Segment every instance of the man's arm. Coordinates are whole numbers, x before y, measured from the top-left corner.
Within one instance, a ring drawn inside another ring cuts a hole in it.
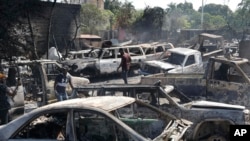
[[[11,96],[13,101],[15,100],[13,99],[14,97],[17,93],[19,85],[21,85],[20,79],[19,77],[16,83],[16,86],[14,90],[10,88],[7,86],[6,87],[6,91],[7,95]]]
[[[17,93],[18,87],[15,88],[15,90],[13,90],[8,87],[6,87],[6,91],[8,95],[14,97]]]
[[[73,86],[72,80],[72,77],[68,72],[67,75],[71,89],[75,88]]]
[[[129,63],[133,62],[132,61],[131,57],[132,56],[128,55],[129,59]]]
[[[73,89],[74,88],[73,85],[72,81],[72,77],[70,77],[69,82],[71,88]]]
[[[58,75],[55,79],[54,85],[54,89],[56,92],[56,88],[58,81]]]

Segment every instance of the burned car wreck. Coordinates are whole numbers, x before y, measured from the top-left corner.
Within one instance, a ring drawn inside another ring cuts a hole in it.
[[[191,123],[192,122],[180,119],[155,107],[130,97],[118,96],[104,96],[100,97],[79,98],[50,104],[36,109],[14,120],[7,124],[0,127],[0,141],[9,140],[55,140],[80,141],[110,141],[114,140],[119,141],[127,140],[142,141],[166,141],[173,140],[177,141],[181,139]]]
[[[90,53],[96,52],[94,53],[98,55],[94,57],[77,58],[75,59],[61,61],[60,63],[64,65],[68,65],[71,69],[69,72],[74,76],[82,76],[88,78],[98,77],[98,76],[110,74],[114,74],[118,73],[117,68],[120,64],[121,58],[121,54],[119,53],[119,49],[121,49],[128,53],[131,57],[131,64],[130,68],[131,70],[135,70],[139,69],[140,65],[140,63],[146,59],[145,53],[141,47],[142,46],[137,45],[133,45],[129,46],[113,47],[107,48],[103,48],[90,50],[89,54]]]
[[[74,96],[87,96],[80,93],[84,91],[90,91],[88,96],[107,95],[111,95],[116,96],[123,95],[135,98],[145,103],[148,103],[156,107],[174,115],[180,119],[187,119],[193,123],[187,131],[187,134],[184,135],[185,139],[193,141],[196,140],[218,140],[222,141],[229,140],[229,129],[230,125],[238,124],[241,125],[249,125],[249,110],[243,106],[237,105],[233,105],[215,102],[201,100],[199,101],[192,101],[182,93],[170,85],[162,86],[160,81],[154,85],[140,84],[127,84],[129,85],[115,84],[91,85],[83,86],[76,88]]]

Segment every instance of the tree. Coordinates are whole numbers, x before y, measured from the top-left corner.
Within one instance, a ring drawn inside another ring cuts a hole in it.
[[[194,11],[195,11],[193,8],[193,4],[191,3],[186,2],[184,3],[179,3],[177,6],[178,9],[181,9],[183,14],[189,14]]]
[[[238,8],[232,17],[231,21],[228,21],[228,25],[233,33],[237,34],[239,38],[240,35],[243,40],[246,34],[250,34],[249,30],[250,28],[250,0],[242,0],[242,2],[238,4]]]
[[[113,17],[113,14],[108,10],[101,10],[99,9],[95,6],[91,4],[83,4],[81,10],[81,22],[82,26],[81,28],[81,32],[87,34],[98,34],[99,29],[100,30],[104,30],[109,29],[110,24],[110,19],[114,18]]]
[[[105,0],[104,5],[104,9],[110,10],[111,12],[115,14],[120,10],[122,4],[123,3],[119,2],[119,0]]]
[[[167,21],[165,25],[165,29],[169,31],[170,31],[171,34],[176,33],[178,29],[183,29],[192,27],[189,21],[189,17],[188,13],[192,13],[190,12],[194,9],[192,9],[192,4],[188,3],[180,4],[176,5],[175,3],[170,3],[168,6],[168,8],[166,10],[167,15],[166,16]]]
[[[227,5],[213,4],[208,4],[204,6],[203,11],[205,13],[209,13],[211,15],[215,16],[220,15],[224,18],[229,17],[227,16],[232,14],[232,10],[230,10],[230,9]],[[198,11],[199,12],[201,12],[201,6]]]
[[[136,31],[138,35],[139,34],[147,33],[149,35],[141,40],[147,40],[160,39],[161,37],[161,33],[164,22],[165,14],[164,10],[160,7],[156,7],[152,8],[148,7],[146,8],[145,8],[142,15],[138,17],[134,24],[133,25],[133,31]]]
[[[125,29],[130,27],[133,22],[134,21],[132,21],[135,10],[135,9],[131,2],[124,1],[126,2],[123,4],[122,5],[119,10],[118,12],[117,10],[116,17],[116,26],[117,28],[122,27],[120,28],[125,28]]]

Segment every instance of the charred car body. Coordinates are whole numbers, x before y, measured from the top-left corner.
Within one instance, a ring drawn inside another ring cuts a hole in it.
[[[31,60],[27,60],[23,61],[19,61],[15,63],[15,66],[18,67],[20,79],[22,86],[22,91],[19,92],[23,94],[26,101],[32,101],[37,102],[37,106],[42,106],[51,103],[56,102],[57,100],[55,96],[54,89],[54,81],[57,75],[60,73],[62,66],[61,64],[57,63],[57,61],[49,60],[37,60],[29,61]],[[74,86],[83,85],[89,84],[89,80],[85,78],[76,77],[72,76],[72,81]],[[70,92],[69,86],[66,90]]]
[[[85,140],[94,141],[110,141],[114,140],[119,141],[127,140],[142,141],[167,141],[171,140],[180,141],[190,124],[190,122],[174,118],[176,117],[148,104],[139,101],[133,98],[120,96],[115,97],[113,96],[106,96],[104,97],[94,97],[74,99],[55,103],[44,106],[34,110],[5,125],[0,126],[0,140],[58,140],[81,141]]]
[[[160,86],[161,82],[158,82],[154,85],[130,84],[126,85],[118,84],[88,85],[79,87],[74,90],[78,96],[87,96],[85,95],[81,95],[81,91],[89,91],[89,96],[108,96],[106,95],[119,96],[121,95],[133,97],[143,102],[148,103],[167,112],[172,114],[181,119],[187,119],[193,123],[185,135],[185,139],[193,141],[194,140],[219,140],[223,141],[229,139],[229,129],[230,125],[239,124],[249,124],[249,110],[243,106],[226,104],[222,103],[207,101],[192,101],[179,91],[172,86]]]
[[[198,72],[196,73],[202,72],[204,71],[202,57],[200,52],[196,50],[185,48],[171,48],[173,49],[168,49],[166,53],[168,57],[164,58],[160,60],[156,60],[146,61],[142,62],[139,72],[140,74],[145,75],[153,74],[158,73],[165,73],[169,72],[176,73],[183,73]]]
[[[170,43],[152,42],[154,43],[142,44],[139,45],[143,48],[143,50],[145,53],[146,59],[144,60],[148,61],[153,60],[158,60],[162,58],[163,57],[162,54],[163,54],[169,49],[174,48],[174,46]]]
[[[102,75],[107,74],[117,73],[117,68],[119,65],[121,60],[121,56],[118,49],[122,49],[130,55],[132,60],[131,65],[131,70],[137,69],[140,67],[140,63],[146,59],[145,53],[144,53],[142,49],[139,45],[136,45],[132,46],[114,47],[97,49],[91,50],[97,54],[97,57],[92,58],[92,57],[83,58],[79,58],[71,60],[67,60],[60,62],[63,64],[70,66],[72,70],[71,73],[73,75],[78,76],[93,77]]]
[[[176,86],[177,89],[181,91],[186,95],[194,100],[199,99],[205,99],[225,103],[243,105],[250,109],[250,101],[249,103],[250,95],[250,83],[249,72],[250,64],[247,58],[234,57],[229,55],[224,56],[212,57],[210,58],[206,68],[205,73],[201,74],[196,74],[192,73],[186,74],[175,74],[171,73],[165,74],[162,73],[151,75],[141,77],[141,84],[151,84],[156,81],[161,80],[162,84],[167,84]]]

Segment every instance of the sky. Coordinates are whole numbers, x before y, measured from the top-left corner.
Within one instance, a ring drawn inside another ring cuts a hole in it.
[[[173,3],[179,4],[180,3],[184,3],[185,1],[193,4],[193,8],[196,10],[198,10],[199,7],[202,6],[202,0],[127,0],[128,2],[132,2],[136,9],[143,9],[147,6],[153,7],[158,6],[164,8],[162,9],[166,9],[168,4]],[[236,10],[237,6],[241,1],[242,0],[203,0],[204,5],[207,4],[213,3],[216,4],[228,5],[231,10],[234,11]],[[125,2],[125,0],[124,0],[120,0],[118,1]]]

